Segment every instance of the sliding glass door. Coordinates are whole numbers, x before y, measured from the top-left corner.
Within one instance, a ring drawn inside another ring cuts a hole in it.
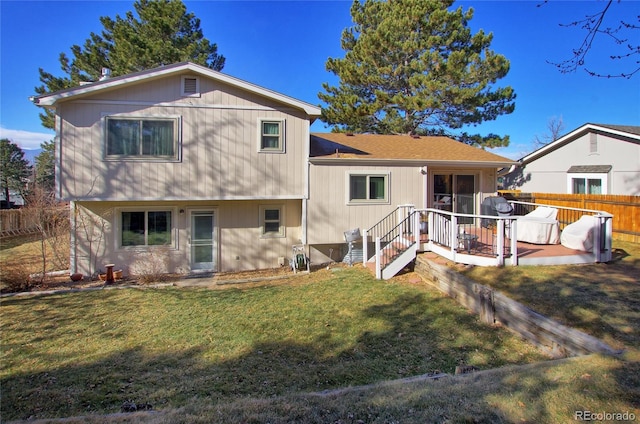
[[[470,214],[474,214],[476,210],[475,200],[476,198],[476,179],[474,174],[434,174],[433,187],[433,207],[439,209],[457,213]]]

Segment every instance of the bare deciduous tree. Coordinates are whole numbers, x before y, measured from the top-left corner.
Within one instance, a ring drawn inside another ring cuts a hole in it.
[[[562,134],[564,130],[564,125],[562,116],[556,117],[554,116],[549,119],[547,123],[547,132],[542,135],[535,135],[533,142],[536,149],[544,146],[558,139]]]
[[[640,14],[629,16],[628,20],[621,20],[617,22],[608,22],[606,19],[613,3],[620,3],[622,0],[608,0],[601,10],[593,14],[587,15],[582,19],[560,25],[564,27],[576,27],[584,30],[586,34],[579,47],[574,49],[570,58],[560,62],[547,61],[558,68],[561,73],[570,73],[582,68],[591,76],[610,78],[630,78],[640,71],[640,61],[638,57],[640,53],[640,44],[638,40],[638,34],[632,31],[640,29]],[[587,65],[587,56],[592,49],[595,39],[603,36],[613,44],[611,50],[616,52],[609,55],[610,59],[618,62],[623,66],[628,66],[628,70],[610,73],[596,70]],[[549,2],[549,0],[545,0],[537,6],[539,7]]]

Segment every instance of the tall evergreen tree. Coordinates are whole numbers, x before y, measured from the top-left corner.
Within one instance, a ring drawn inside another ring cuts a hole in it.
[[[35,179],[36,183],[43,191],[48,192],[53,191],[55,184],[55,145],[53,140],[41,143],[41,147],[42,151],[35,157]]]
[[[134,6],[136,14],[130,11],[123,17],[116,15],[115,20],[109,17],[101,17],[100,21],[104,28],[100,36],[92,32],[82,47],[76,44],[71,47],[72,59],[63,52],[59,58],[61,68],[65,76],[59,77],[40,68],[40,80],[43,84],[35,89],[38,94],[44,94],[76,86],[82,82],[96,81],[101,77],[102,68],[110,68],[113,77],[178,62],[189,61],[220,71],[224,66],[225,58],[217,53],[217,45],[204,38],[199,19],[192,13],[187,13],[186,7],[181,0],[136,0]],[[52,113],[46,110],[40,117],[45,128],[54,128],[54,121]]]
[[[473,10],[448,10],[454,0],[367,0],[363,2],[355,0],[350,8],[354,26],[343,30],[341,42],[346,53],[344,58],[328,58],[326,69],[339,77],[339,86],[335,87],[325,83],[319,97],[327,106],[322,109],[322,120],[342,131],[382,133],[441,133],[446,130],[458,130],[466,126],[473,126],[512,112],[514,108],[515,93],[511,87],[493,87],[497,80],[508,74],[509,60],[490,49],[493,34],[486,34],[481,30],[473,35],[467,23],[473,17]],[[508,145],[508,137],[471,135],[464,133],[462,137],[466,143],[492,147]]]
[[[0,188],[4,193],[7,208],[11,203],[10,190],[18,192],[25,198],[25,180],[30,176],[30,167],[28,162],[24,156],[24,151],[18,145],[7,139],[0,139]]]

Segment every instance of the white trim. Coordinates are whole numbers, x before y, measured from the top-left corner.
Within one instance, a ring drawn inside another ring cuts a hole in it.
[[[211,207],[185,207],[187,217],[184,226],[186,233],[186,256],[190,272],[205,272],[209,270],[193,270],[192,267],[193,262],[192,259],[191,231],[192,231],[192,216],[194,212],[212,212],[213,214],[214,226],[213,245],[215,262],[211,271],[216,272],[220,269],[221,259],[220,236],[219,225],[219,219],[220,215],[218,209],[218,205]]]
[[[449,160],[413,159],[388,159],[344,158],[322,157],[310,158],[310,162],[315,165],[346,165],[363,166],[367,165],[372,166],[389,166],[393,165],[416,166],[453,167],[457,169],[482,168],[500,168],[513,165],[517,162],[511,161],[500,162],[488,161]]]
[[[573,193],[573,179],[585,179],[585,190],[588,186],[588,180],[600,179],[601,183],[601,192],[600,194],[604,195],[608,194],[608,173],[567,173],[567,194],[579,194],[577,193]],[[593,194],[591,193],[583,193],[586,194]]]
[[[347,170],[345,173],[346,176],[345,181],[346,186],[345,189],[345,199],[346,205],[353,206],[361,205],[384,204],[390,204],[391,195],[390,190],[391,185],[390,180],[390,171],[362,170]],[[384,177],[384,199],[368,199],[370,193],[368,183],[366,187],[367,199],[357,199],[355,200],[351,199],[351,176],[382,177]]]
[[[55,116],[55,127],[54,150],[54,182],[56,197],[61,200],[62,196],[62,183],[61,185],[62,177],[62,144],[61,146],[62,139],[60,135],[61,133],[61,118],[58,111],[56,109]]]
[[[83,95],[88,95],[101,90],[116,88],[126,85],[159,78],[175,74],[181,74],[189,71],[244,90],[288,105],[302,110],[309,115],[319,117],[321,113],[320,108],[316,106],[247,82],[194,63],[185,62],[152,69],[119,77],[115,77],[74,88],[40,96],[34,97],[33,102],[40,106],[54,106],[60,101]]]
[[[142,106],[173,107],[190,108],[213,109],[251,110],[262,111],[277,111],[282,112],[299,110],[292,108],[284,108],[276,109],[272,107],[257,105],[241,105],[209,103],[196,103],[176,101],[177,102],[162,102],[140,101],[116,100],[88,100],[80,99],[75,101],[75,103],[82,104],[116,105],[127,106]]]
[[[212,197],[198,196],[187,197],[169,196],[163,196],[162,201],[221,201],[244,200],[259,200],[263,201],[292,200],[300,200],[305,198],[301,195],[272,195],[270,196],[216,196]],[[76,196],[63,198],[60,200],[93,201],[111,201],[116,202],[151,201],[157,201],[159,196],[154,196],[133,198],[131,197],[123,198],[115,197]]]
[[[586,132],[597,131],[633,139],[640,140],[640,135],[592,124],[586,124],[569,133],[533,152],[520,159],[521,164],[526,164],[549,152],[566,144],[579,135]]]

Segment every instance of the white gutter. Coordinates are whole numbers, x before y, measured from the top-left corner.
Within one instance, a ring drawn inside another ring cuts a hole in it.
[[[453,160],[440,160],[418,159],[376,159],[354,158],[341,158],[321,157],[319,158],[311,158],[310,161],[312,164],[325,165],[381,165],[385,166],[392,165],[415,166],[442,166],[463,168],[468,167],[495,168],[501,168],[518,164],[514,161],[475,161]]]

